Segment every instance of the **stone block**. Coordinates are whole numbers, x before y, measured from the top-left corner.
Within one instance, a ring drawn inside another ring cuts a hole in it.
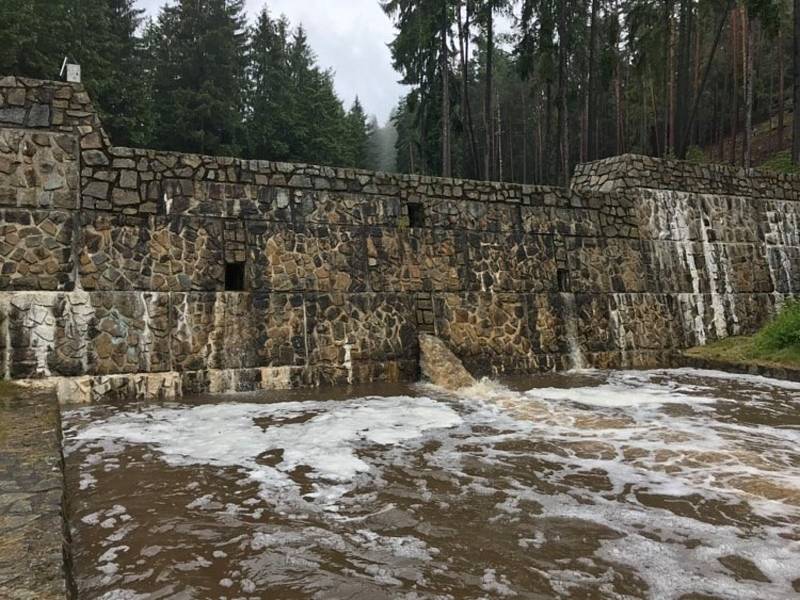
[[[70,213],[59,211],[33,211],[18,209],[0,210],[0,290],[51,291],[69,290],[74,287],[73,275],[74,263],[72,252],[73,237],[75,232],[74,219]]]
[[[360,231],[349,228],[314,226],[289,228],[277,225],[252,225],[248,233],[250,279],[253,290],[268,291],[304,291],[357,292],[366,291],[366,256],[363,236]]]

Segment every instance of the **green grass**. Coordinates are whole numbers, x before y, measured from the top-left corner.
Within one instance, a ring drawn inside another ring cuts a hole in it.
[[[740,364],[754,364],[772,367],[800,368],[800,300],[787,304],[779,315],[754,336],[729,338],[710,345],[689,350],[686,354],[696,357]]]
[[[787,174],[800,174],[800,166],[794,165],[791,159],[791,152],[787,150],[776,153],[758,167],[760,169],[772,171]]]

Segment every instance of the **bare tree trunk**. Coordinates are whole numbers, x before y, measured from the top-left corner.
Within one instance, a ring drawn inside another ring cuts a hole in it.
[[[558,7],[559,64],[558,68],[559,78],[559,105],[558,109],[559,125],[559,134],[561,182],[568,188],[570,174],[569,155],[569,140],[567,104],[567,42],[568,36],[566,14],[567,7],[564,2],[559,2]]]
[[[687,147],[692,126],[695,121],[699,103],[706,87],[711,68],[714,62],[714,57],[719,46],[727,17],[728,10],[733,6],[734,0],[729,0],[728,8],[721,14],[717,28],[710,55],[704,71],[702,79],[697,89],[685,129],[682,133],[683,139],[682,146]]]
[[[441,29],[441,54],[442,98],[442,177],[452,177],[450,130],[450,101],[449,66],[448,23],[446,9],[447,5],[445,2],[445,12]]]
[[[658,156],[663,156],[661,142],[659,134],[658,111],[654,88],[654,83],[651,78],[650,87],[651,99],[653,107],[654,121],[655,140],[656,146],[656,150],[655,154]]]
[[[484,180],[491,180],[493,170],[492,161],[494,141],[493,120],[493,59],[494,49],[493,10],[490,5],[488,9],[486,38],[486,85],[485,94],[484,117],[486,137],[486,145],[484,157]]]
[[[694,65],[693,70],[694,75],[693,82],[693,91],[692,98],[698,98],[701,94],[701,59],[702,37],[703,28],[698,15],[698,22],[695,27]],[[685,145],[690,146],[694,143],[699,143],[700,135],[700,130],[699,123],[690,117],[691,133]]]
[[[496,149],[496,164],[498,164],[498,180],[503,182],[504,174],[503,151],[502,137],[503,133],[501,114],[501,108],[499,92],[498,91],[496,102],[496,134],[497,138]]]
[[[462,4],[459,0],[457,20],[458,24],[460,58],[462,70],[462,102],[467,132],[468,150],[472,171],[472,177],[480,179],[480,171],[473,116],[469,94],[469,55],[471,12],[471,0],[466,0],[466,13],[462,24]]]
[[[523,146],[522,151],[523,151],[522,162],[522,184],[528,184],[528,123],[527,100],[527,94],[524,86],[521,95],[523,120],[522,135]]]
[[[783,24],[780,23],[778,33],[778,68],[779,72],[778,81],[778,129],[777,133],[778,141],[777,150],[782,150],[785,137],[785,73]]]
[[[678,43],[677,92],[676,114],[674,120],[676,131],[676,141],[675,153],[678,158],[685,159],[687,151],[687,139],[684,134],[688,120],[689,110],[688,101],[691,90],[691,53],[693,22],[693,5],[691,0],[680,0],[680,13]]]
[[[749,18],[746,6],[744,7],[747,25],[746,48],[746,110],[745,153],[744,164],[745,168],[751,168],[753,161],[753,112],[754,90],[754,62],[753,58],[754,52],[754,22]]]
[[[599,0],[592,0],[591,4],[590,19],[590,25],[588,69],[588,82],[587,87],[585,112],[586,116],[585,131],[585,159],[590,162],[596,158],[596,144],[595,140],[597,133],[595,129],[595,124],[597,111],[596,80],[596,71],[597,21],[597,16],[599,8]]]
[[[557,176],[558,151],[555,147],[558,142],[553,140],[553,82],[549,79],[546,84],[545,113],[545,140],[543,150],[547,154],[545,155],[546,163],[545,177],[547,183],[553,183]]]
[[[748,35],[749,25],[745,6],[740,6],[740,13],[741,33],[740,37],[741,45],[742,90],[742,95],[744,102],[745,114],[743,130],[743,137],[741,151],[741,162],[744,167],[746,161],[747,145],[747,93],[748,71],[747,67],[748,53]]]
[[[624,133],[623,98],[622,94],[621,71],[620,61],[618,59],[615,63],[615,75],[614,80],[616,112],[616,154],[621,154],[625,152]]]
[[[793,5],[794,12],[793,53],[793,95],[794,103],[793,134],[792,160],[794,165],[800,165],[800,0],[794,0]]]
[[[544,155],[543,151],[545,140],[542,125],[542,115],[544,111],[541,106],[542,100],[542,95],[539,93],[539,117],[536,121],[537,138],[536,157],[535,183],[540,184],[544,182]]]
[[[667,91],[668,100],[667,104],[666,133],[665,137],[666,143],[665,156],[670,154],[674,151],[676,143],[675,128],[676,87],[675,78],[675,57],[676,31],[674,25],[673,4],[670,0],[667,4],[668,59],[667,62],[667,76],[668,80]]]
[[[739,92],[738,75],[738,9],[734,9],[731,13],[731,43],[733,75],[733,106],[731,114],[731,164],[736,165],[739,114],[739,107],[738,96]]]

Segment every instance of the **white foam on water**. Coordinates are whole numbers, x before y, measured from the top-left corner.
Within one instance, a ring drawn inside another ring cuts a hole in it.
[[[759,410],[769,411],[770,399],[784,407],[800,406],[800,383],[710,371],[682,369],[585,374],[580,380],[597,383],[570,389],[547,388],[518,393],[487,379],[456,396],[426,386],[420,389],[436,398],[364,398],[346,402],[283,403],[276,405],[237,404],[152,409],[139,413],[123,413],[82,426],[66,427],[69,448],[117,452],[125,444],[148,444],[171,466],[237,467],[262,486],[261,502],[299,492],[289,473],[299,465],[309,465],[315,490],[311,495],[329,511],[242,535],[240,550],[280,559],[313,579],[330,551],[364,564],[351,574],[388,587],[408,580],[399,574],[407,561],[419,561],[414,574],[456,569],[449,550],[438,550],[420,529],[393,537],[369,521],[393,507],[376,502],[390,466],[437,473],[455,487],[445,496],[427,491],[424,475],[415,474],[422,484],[417,491],[420,505],[431,502],[446,515],[450,506],[477,501],[488,507],[484,518],[491,528],[524,522],[528,527],[510,538],[514,551],[532,556],[531,568],[549,580],[555,597],[570,598],[589,590],[605,597],[618,597],[617,583],[630,570],[647,586],[646,597],[676,599],[693,592],[745,600],[792,597],[792,582],[800,572],[800,433],[795,426],[767,425],[724,418],[735,402],[759,402]],[[560,543],[561,523],[576,530],[610,529],[618,535],[601,536],[556,565],[547,563],[548,546]],[[523,593],[515,587],[514,574],[494,564],[481,564],[476,572],[477,596],[495,597]],[[731,555],[750,562],[771,581],[763,583],[739,578],[719,561]],[[246,575],[256,582],[260,563],[256,560],[241,573],[226,573],[233,586]],[[224,513],[229,498],[209,496],[202,487],[196,490],[198,508],[217,499]],[[259,455],[277,449],[284,451],[275,467],[258,464]],[[83,518],[95,526],[118,508]],[[536,524],[551,521],[544,534]],[[361,520],[350,532],[340,528]],[[372,446],[368,459],[358,452]],[[300,513],[280,513],[289,520]]]
[[[350,482],[357,474],[370,472],[370,465],[357,456],[356,449],[363,444],[394,445],[421,437],[426,431],[457,426],[462,422],[457,413],[444,404],[427,398],[396,397],[392,398],[367,398],[341,403],[218,404],[169,409],[155,409],[138,413],[118,413],[104,422],[92,424],[74,434],[74,444],[109,440],[154,446],[169,465],[176,466],[204,465],[240,468],[261,485],[266,495],[272,495],[275,489],[297,489],[289,475],[297,466],[311,467],[318,498],[331,501],[345,493],[348,488],[330,484]],[[256,459],[264,452],[282,450],[282,461],[274,467],[259,464]],[[305,422],[281,425],[281,420],[310,414],[318,413]],[[256,423],[259,418],[275,421],[263,429]]]
[[[763,402],[780,399],[800,405],[800,384],[757,376],[688,369],[597,373],[598,385],[573,388],[544,388],[517,394],[485,381],[463,393],[467,396],[526,423],[517,433],[510,431],[507,422],[499,419],[491,424],[507,432],[509,439],[545,441],[531,457],[550,466],[536,475],[558,489],[569,489],[568,493],[543,492],[521,482],[498,486],[499,480],[481,478],[462,485],[463,493],[486,495],[499,492],[509,495],[504,502],[495,505],[498,516],[489,520],[519,518],[518,505],[523,500],[540,504],[542,517],[577,520],[604,526],[620,533],[619,539],[602,540],[592,559],[598,568],[607,563],[629,566],[647,585],[652,598],[677,598],[692,592],[747,599],[792,597],[792,581],[800,576],[800,435],[797,428],[733,422],[714,417],[716,408],[733,401],[720,391],[733,386],[741,397]],[[461,471],[461,447],[482,448],[481,462],[502,466],[515,452],[492,448],[499,436],[474,435],[447,442],[431,458],[432,463],[462,479],[470,476]],[[691,507],[703,503],[717,503],[721,508],[753,514],[764,520],[764,525],[716,524],[643,503],[640,495],[673,499]],[[558,596],[567,598],[588,582],[599,590],[612,583],[579,570],[546,571]],[[764,583],[737,578],[718,560],[732,555],[749,561],[771,581]],[[575,479],[593,476],[601,488],[574,486]],[[479,423],[470,415],[466,424],[486,425],[493,412],[484,410]],[[670,406],[685,405],[688,410],[675,413]],[[519,545],[525,550],[537,547],[526,540]]]
[[[538,388],[527,393],[531,397],[549,400],[565,400],[598,407],[626,407],[647,404],[655,404],[716,403],[718,399],[685,395],[655,386],[648,388],[629,388],[615,384],[603,384],[603,385],[580,388],[563,389],[557,388]]]

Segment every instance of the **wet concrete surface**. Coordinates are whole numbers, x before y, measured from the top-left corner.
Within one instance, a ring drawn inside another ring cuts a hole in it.
[[[62,599],[67,596],[67,583],[64,566],[64,530],[62,512],[63,478],[61,464],[60,418],[55,396],[47,391],[34,391],[3,384],[0,394],[0,597],[4,600],[39,600]]]
[[[660,598],[795,598],[800,586],[800,386],[761,378],[685,370],[655,372],[587,373],[482,383],[456,394],[427,386],[383,386],[196,399],[171,405],[99,406],[65,411],[65,446],[75,552],[75,574],[81,598],[127,599],[152,598]]]

